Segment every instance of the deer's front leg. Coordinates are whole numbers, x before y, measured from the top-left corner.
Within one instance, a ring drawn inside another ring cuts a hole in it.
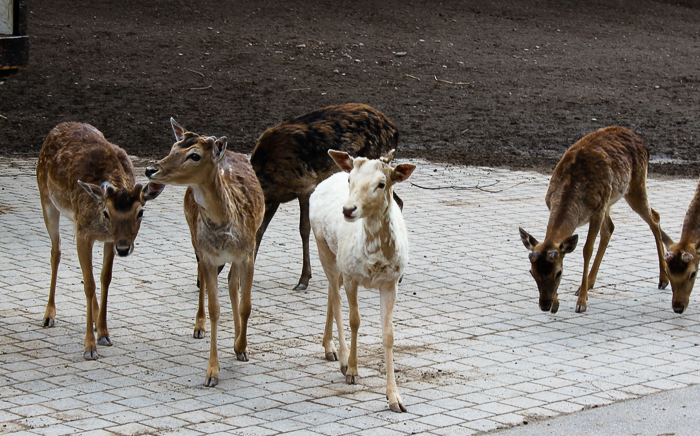
[[[218,382],[220,367],[217,346],[217,331],[220,312],[220,308],[218,300],[217,267],[211,264],[208,260],[202,259],[200,263],[207,291],[208,301],[208,307],[210,322],[211,339],[210,346],[210,356],[204,385],[210,387],[216,386]]]
[[[595,240],[600,232],[602,221],[602,217],[592,217],[590,221],[588,235],[583,250],[583,254],[584,260],[582,282],[579,289],[575,312],[582,313],[586,311],[589,286],[588,277],[590,261],[593,252]]]
[[[396,297],[396,283],[386,288],[380,289],[380,311],[382,326],[382,331],[383,345],[385,352],[387,379],[387,383],[386,396],[391,410],[399,413],[407,411],[398,392],[394,371],[393,352],[394,333],[393,332],[393,313]]]
[[[84,290],[86,298],[87,313],[85,342],[84,359],[89,360],[96,360],[98,356],[97,351],[93,327],[95,311],[93,306],[96,305],[95,287],[95,283],[92,270],[92,255],[93,241],[79,236],[76,239],[77,250],[83,276]]]
[[[111,282],[114,256],[114,248],[113,243],[104,243],[103,264],[101,274],[101,301],[99,313],[96,324],[98,336],[97,343],[104,346],[111,346],[112,342],[110,339],[107,324],[107,307],[108,289]]]
[[[357,294],[358,284],[355,282],[344,278],[346,293],[348,300],[350,316],[349,317],[349,321],[351,329],[351,342],[350,353],[347,364],[348,366],[346,373],[346,383],[355,385],[359,378],[357,350],[357,344],[358,332],[361,321],[358,304]]]

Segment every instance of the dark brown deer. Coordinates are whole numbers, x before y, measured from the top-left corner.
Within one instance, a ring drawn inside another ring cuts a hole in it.
[[[660,215],[649,206],[646,190],[646,181],[649,152],[642,141],[628,129],[620,127],[607,127],[587,135],[572,146],[557,165],[551,178],[545,201],[550,211],[545,240],[540,243],[520,227],[521,241],[530,252],[531,272],[539,289],[539,305],[541,310],[556,313],[559,306],[557,291],[561,279],[564,256],[574,250],[578,241],[578,235],[572,235],[579,226],[589,223],[589,229],[583,252],[584,264],[582,281],[577,294],[576,312],[586,312],[588,290],[593,288],[602,259],[614,229],[610,214],[611,206],[624,197],[628,204],[649,226],[655,238],[660,269],[659,290],[669,285],[665,269],[663,238],[668,238],[659,225]],[[599,248],[589,275],[589,266],[595,240],[601,234]]]
[[[680,240],[675,244],[670,238],[664,241],[668,249],[665,258],[667,265],[667,273],[669,277],[673,294],[672,305],[673,311],[681,315],[689,305],[689,300],[697,276],[700,250],[700,180],[685,216]]]
[[[74,222],[77,252],[82,272],[87,305],[87,322],[84,355],[84,359],[93,360],[98,358],[93,323],[98,333],[98,344],[112,346],[107,325],[107,300],[115,252],[121,257],[129,256],[134,248],[134,241],[140,228],[145,202],[156,198],[164,188],[162,184],[150,183],[145,186],[136,183],[132,163],[125,151],[106,140],[101,132],[89,124],[73,123],[62,123],[55,127],[44,142],[39,158],[36,172],[44,221],[52,243],[51,254],[51,266],[52,270],[49,297],[43,321],[43,327],[53,327],[55,323],[55,294],[57,274],[61,256],[59,226],[61,214]],[[95,240],[105,243],[101,276],[101,304],[97,303],[96,287],[92,269],[92,251]]]
[[[220,311],[218,300],[218,267],[227,263],[232,263],[228,278],[229,294],[232,306],[235,330],[235,340],[234,347],[238,360],[248,361],[247,337],[247,324],[251,309],[251,295],[256,247],[256,233],[262,222],[264,213],[264,195],[257,178],[247,158],[243,155],[226,150],[227,137],[201,136],[186,130],[171,118],[171,123],[177,142],[173,145],[169,155],[147,169],[146,174],[150,180],[163,184],[187,185],[184,202],[185,216],[190,229],[193,247],[198,260],[198,275],[200,279],[200,299],[194,337],[203,337],[205,318],[203,310],[204,290],[206,285],[211,332],[210,357],[204,385],[213,387],[218,384],[220,367],[217,348],[217,329]]]
[[[323,108],[281,123],[263,133],[251,155],[251,163],[263,189],[265,197],[265,216],[257,235],[258,250],[266,229],[281,204],[297,199],[300,207],[300,222],[299,227],[303,248],[303,266],[301,276],[294,290],[303,290],[307,288],[311,273],[309,250],[309,197],[319,183],[340,170],[327,153],[331,149],[347,152],[351,155],[377,159],[396,148],[399,134],[397,128],[384,114],[369,106],[361,104],[347,104]],[[402,201],[395,195],[396,202],[402,207]]]

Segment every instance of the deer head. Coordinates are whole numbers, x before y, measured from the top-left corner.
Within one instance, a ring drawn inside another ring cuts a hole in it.
[[[699,247],[692,244],[679,242],[668,247],[668,251],[665,255],[665,259],[667,267],[667,272],[672,290],[672,308],[677,314],[682,314],[689,304],[689,299],[693,289],[697,274],[700,255]]]
[[[140,228],[145,203],[156,198],[164,190],[164,185],[155,183],[148,183],[145,187],[138,183],[131,189],[117,189],[107,181],[99,186],[78,180],[78,184],[94,199],[103,206],[101,221],[109,230],[114,243],[114,250],[118,256],[128,256],[133,251],[135,239]]]
[[[166,184],[187,185],[197,184],[207,178],[225,155],[227,141],[226,137],[217,138],[212,136],[200,136],[195,133],[187,131],[172,118],[171,123],[176,140],[171,149],[169,155],[146,169],[146,175],[151,180]]]
[[[542,311],[551,311],[551,313],[557,313],[559,305],[557,291],[560,283],[563,270],[563,260],[565,255],[573,251],[577,245],[578,239],[577,235],[570,236],[558,245],[546,243],[539,243],[536,239],[521,228],[519,228],[521,240],[526,248],[530,250],[529,259],[531,263],[531,267],[530,272],[537,284],[540,296],[539,301],[539,306]]]
[[[393,168],[383,160],[372,160],[362,157],[353,159],[348,153],[332,150],[328,150],[329,154],[340,168],[349,174],[348,179],[350,187],[349,197],[343,209],[344,217],[346,221],[352,222],[364,217],[382,214],[390,206],[392,199],[392,185],[407,180],[415,169],[415,165],[409,164],[400,164]],[[389,152],[389,156],[393,156],[393,150]]]

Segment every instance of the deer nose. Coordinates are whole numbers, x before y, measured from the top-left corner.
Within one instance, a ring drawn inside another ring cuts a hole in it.
[[[121,242],[117,244],[115,244],[115,250],[118,255],[122,257],[128,256],[131,252],[131,245],[126,242]]]
[[[343,213],[345,216],[346,217],[351,218],[353,213],[358,209],[356,208],[358,207],[354,206],[350,208],[346,207],[343,207]]]
[[[149,167],[145,170],[145,175],[150,178],[153,175],[159,171],[155,168]]]
[[[672,307],[673,307],[674,312],[678,314],[682,314],[684,311],[686,307],[681,303],[673,303]]]

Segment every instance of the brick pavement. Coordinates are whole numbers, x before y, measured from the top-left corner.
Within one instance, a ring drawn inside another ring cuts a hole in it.
[[[229,301],[223,292],[219,347],[221,366],[220,383],[215,389],[203,387],[210,341],[191,338],[196,307],[195,262],[182,209],[183,189],[169,186],[157,200],[149,203],[133,255],[116,261],[109,299],[109,328],[114,347],[98,347],[98,361],[83,361],[85,302],[70,222],[62,220],[63,255],[59,273],[56,328],[41,328],[50,279],[49,242],[40,211],[33,161],[0,159],[0,433],[23,435],[57,435],[156,434],[327,435],[474,434],[700,383],[700,303],[694,294],[684,315],[672,313],[670,290],[657,290],[658,272],[653,238],[647,225],[622,201],[611,212],[616,228],[585,314],[574,314],[575,295],[582,268],[581,247],[567,257],[560,292],[561,309],[555,315],[539,312],[535,284],[528,272],[527,252],[518,238],[518,225],[543,239],[548,215],[544,200],[548,177],[537,173],[419,163],[411,181],[424,189],[405,183],[396,188],[405,202],[405,215],[411,246],[411,258],[395,308],[395,357],[399,389],[409,414],[390,413],[384,397],[385,381],[377,294],[360,290],[359,385],[347,386],[337,364],[325,361],[321,344],[326,306],[326,280],[312,243],[313,277],[308,291],[292,291],[302,267],[296,203],[282,206],[265,234],[256,267],[249,335],[250,362],[238,362],[233,351],[233,325]],[[697,181],[681,179],[649,180],[650,203],[661,213],[663,228],[676,239]],[[102,248],[96,245],[95,264],[99,268]]]

